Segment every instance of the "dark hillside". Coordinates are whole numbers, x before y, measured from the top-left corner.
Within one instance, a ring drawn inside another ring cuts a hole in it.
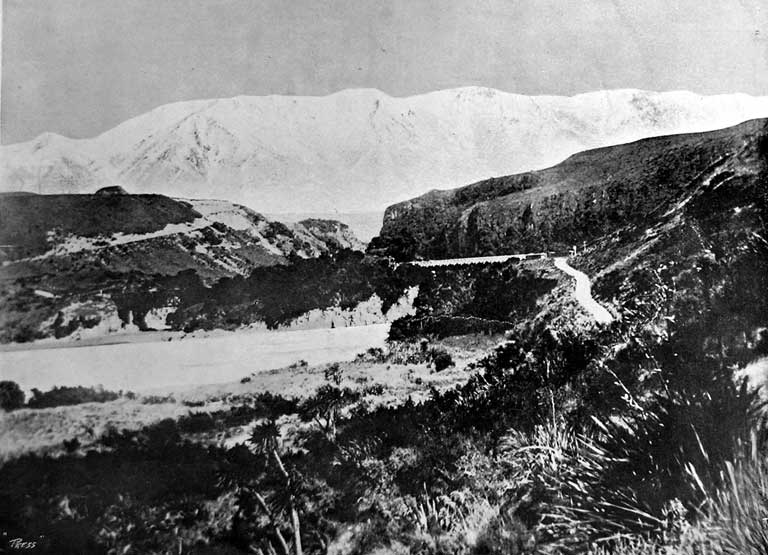
[[[117,232],[142,234],[160,230],[169,224],[190,222],[201,216],[188,205],[161,195],[63,195],[0,195],[0,244],[17,246],[14,255],[21,257],[33,256],[46,251],[48,247],[47,238],[53,224],[59,233],[90,237],[113,234]]]
[[[639,225],[630,224],[595,241],[576,262],[593,276],[593,293],[603,300],[622,307],[626,318],[646,322],[655,333],[664,333],[671,323],[664,316],[674,315],[674,325],[694,327],[698,333],[710,338],[701,350],[737,351],[758,341],[759,330],[768,325],[768,195],[768,135],[761,133],[746,141],[737,154],[700,182],[697,188],[674,208]]]
[[[0,196],[0,295],[0,342],[32,340],[53,335],[60,338],[118,317],[123,326],[133,323],[141,330],[148,329],[144,316],[156,309],[164,312],[222,278],[247,276],[256,268],[279,265],[349,249],[362,250],[363,246],[343,223],[323,220],[308,220],[290,227],[268,219],[246,207],[220,200],[176,200],[160,195],[130,195],[112,186],[91,195],[56,195],[8,194]],[[221,304],[233,304],[235,299],[223,299]]]
[[[491,179],[449,191],[433,191],[423,196],[387,208],[381,234],[370,243],[369,251],[390,255],[400,259],[423,258],[441,258],[545,250],[558,250],[596,238],[630,223],[639,223],[664,213],[715,174],[740,160],[747,147],[764,139],[768,133],[766,120],[754,120],[734,127],[713,132],[653,138],[623,145],[592,150],[575,155],[558,165],[544,170]]]

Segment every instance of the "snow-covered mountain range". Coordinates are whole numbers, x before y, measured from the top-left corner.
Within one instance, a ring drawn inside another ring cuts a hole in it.
[[[228,199],[264,212],[372,211],[436,188],[446,189],[486,178],[550,166],[579,151],[660,135],[711,130],[768,115],[768,97],[753,97],[742,94],[703,96],[687,92],[659,93],[635,90],[600,91],[569,97],[519,95],[469,86],[398,99],[372,89],[347,90],[324,97],[265,96],[179,102],[158,107],[91,139],[74,139],[47,133],[27,142],[4,146],[0,151],[0,183],[3,191],[85,193],[106,185],[121,185],[132,193],[152,192],[172,196]]]

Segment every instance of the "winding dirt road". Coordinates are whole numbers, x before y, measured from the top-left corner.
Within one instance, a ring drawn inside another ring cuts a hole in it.
[[[565,257],[556,257],[553,262],[557,268],[574,278],[576,282],[575,287],[575,298],[592,316],[598,323],[609,323],[613,321],[613,316],[591,296],[591,283],[589,277],[585,274],[575,269],[569,265]]]

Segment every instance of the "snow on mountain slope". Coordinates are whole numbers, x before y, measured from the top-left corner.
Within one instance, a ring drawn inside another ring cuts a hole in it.
[[[47,133],[29,142],[6,146],[0,152],[0,180],[3,191],[84,192],[116,182],[132,192],[151,192],[184,197],[215,197],[243,203],[265,212],[372,211],[436,188],[446,189],[489,177],[547,167],[579,151],[658,135],[711,130],[768,115],[768,98],[743,95],[702,96],[687,92],[658,93],[635,90],[600,91],[569,97],[515,95],[481,87],[466,87],[398,99],[372,89],[347,90],[324,97],[264,96],[182,102],[162,106],[91,139],[75,140]]]

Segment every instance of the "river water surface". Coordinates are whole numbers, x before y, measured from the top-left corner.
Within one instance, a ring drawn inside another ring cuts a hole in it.
[[[105,389],[138,391],[173,386],[188,386],[221,383],[237,380],[252,373],[287,366],[301,359],[313,364],[350,360],[370,347],[383,347],[390,324],[379,324],[354,327],[289,331],[241,331],[211,336],[147,342],[133,342],[65,348],[36,348],[0,352],[0,380],[15,380],[25,391],[35,387],[45,391],[55,386],[87,386],[102,385]]]

